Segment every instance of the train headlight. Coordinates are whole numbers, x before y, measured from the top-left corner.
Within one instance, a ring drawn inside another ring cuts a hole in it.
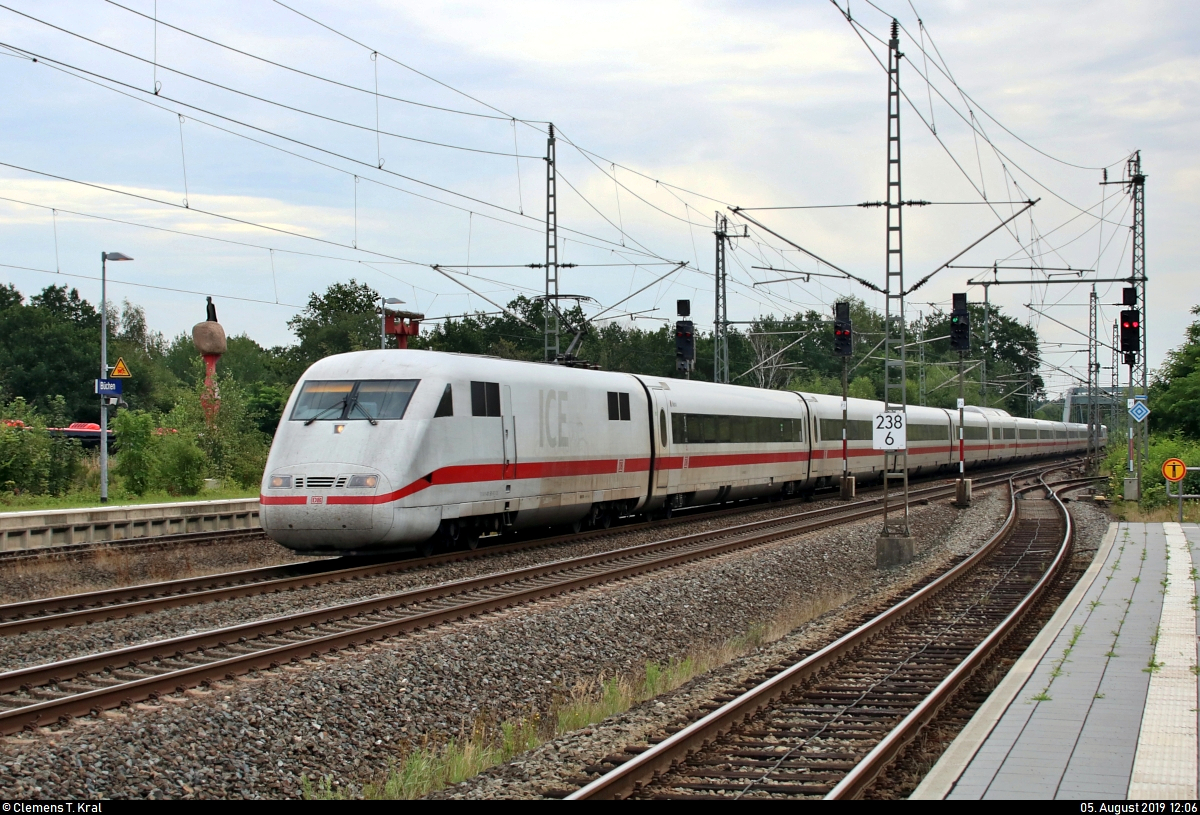
[[[292,488],[292,476],[273,476],[270,480],[269,488],[280,489],[288,489]]]
[[[377,486],[378,480],[376,476],[372,475],[355,475],[350,478],[348,485],[349,488],[373,488]]]

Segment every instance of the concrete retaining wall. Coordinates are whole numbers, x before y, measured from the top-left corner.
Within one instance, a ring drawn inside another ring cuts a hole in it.
[[[156,537],[179,534],[228,530],[250,530],[260,528],[258,499],[249,498],[206,501],[7,513],[0,513],[0,551],[25,550],[85,543]]]

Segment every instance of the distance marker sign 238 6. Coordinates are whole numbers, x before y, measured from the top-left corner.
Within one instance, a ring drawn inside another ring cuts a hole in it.
[[[886,450],[906,449],[906,428],[905,413],[900,411],[890,411],[881,413],[875,415],[873,421],[873,449]]]

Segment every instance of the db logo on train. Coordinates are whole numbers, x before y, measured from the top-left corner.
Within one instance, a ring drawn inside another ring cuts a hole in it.
[[[1187,468],[1184,462],[1178,458],[1170,458],[1163,462],[1161,470],[1165,479],[1172,482],[1179,482],[1186,476]]]

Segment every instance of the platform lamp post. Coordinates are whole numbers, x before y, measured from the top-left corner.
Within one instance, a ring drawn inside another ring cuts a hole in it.
[[[383,298],[381,295],[381,350],[386,350],[386,309],[387,305],[393,305],[404,304],[405,301],[395,298]]]
[[[102,261],[101,334],[101,357],[100,376],[102,380],[108,378],[109,368],[107,364],[107,311],[106,288],[106,262],[130,261],[134,259],[119,252],[102,252]],[[108,499],[108,408],[110,396],[102,393],[100,408],[100,501],[105,504]]]

